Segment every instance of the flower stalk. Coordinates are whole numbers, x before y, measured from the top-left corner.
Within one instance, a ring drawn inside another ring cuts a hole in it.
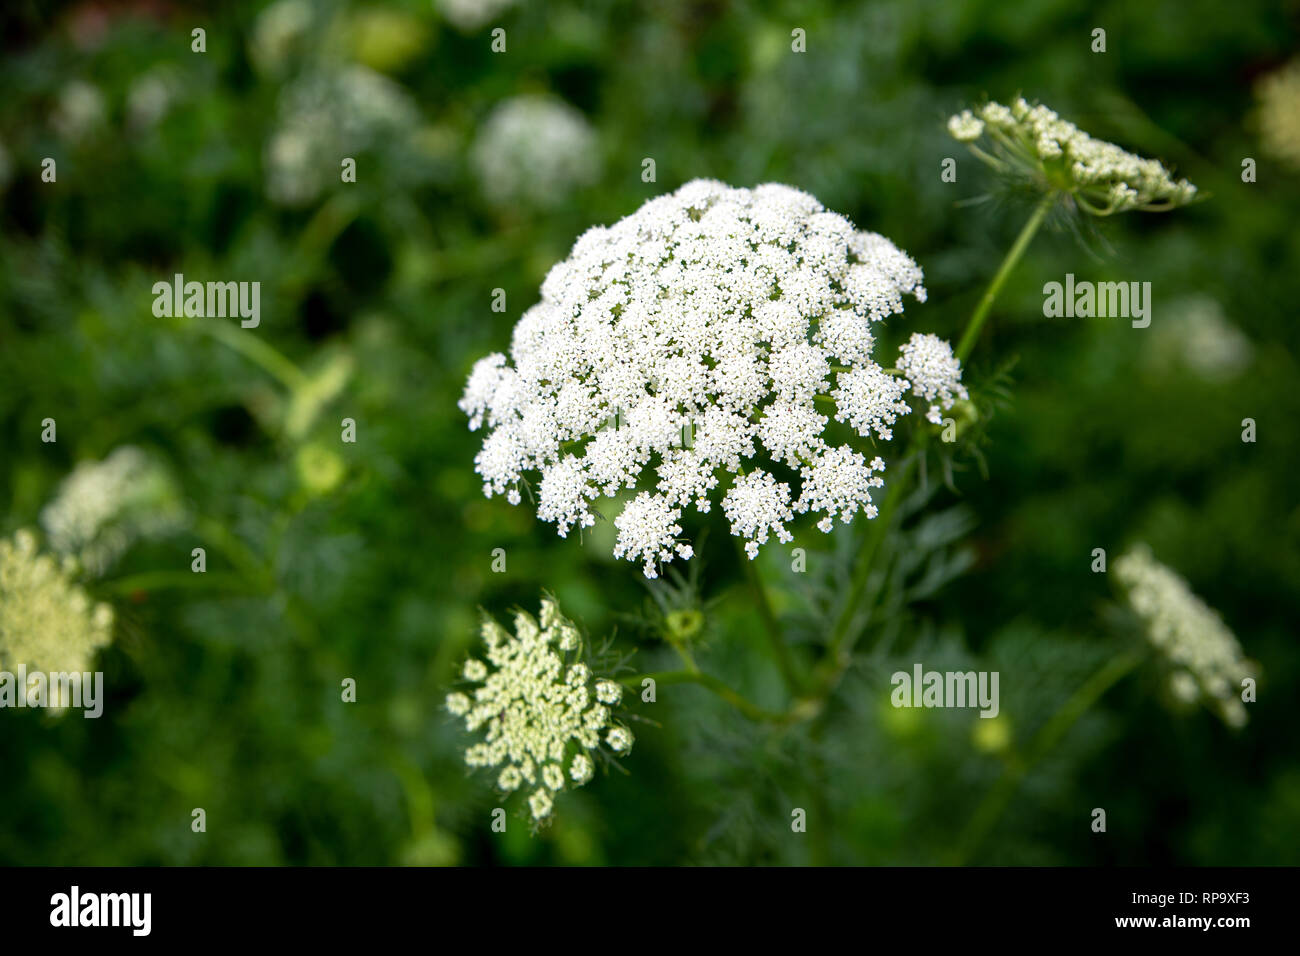
[[[1026,222],[979,301],[955,350],[956,359],[964,362],[972,351],[994,302],[1011,273],[1022,257],[1057,199],[1057,193],[1053,191],[1043,196]]]

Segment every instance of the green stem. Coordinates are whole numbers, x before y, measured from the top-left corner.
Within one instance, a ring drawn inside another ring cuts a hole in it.
[[[975,345],[983,325],[999,292],[1017,263],[1023,255],[1057,199],[1056,191],[1052,191],[1043,197],[1022,229],[978,303],[969,321],[955,352],[956,357],[964,363]]]
[[[212,336],[256,364],[283,384],[292,392],[308,385],[309,379],[295,364],[257,335],[219,320],[209,320],[196,323],[196,328]]]
[[[740,561],[742,565],[756,604],[757,610],[772,649],[783,680],[791,694],[797,694],[801,686],[801,681],[797,673],[793,659],[784,640],[780,625],[773,610],[770,599],[757,567],[744,551],[739,537],[735,537]]]
[[[1008,763],[1003,773],[972,816],[959,841],[954,862],[960,865],[978,848],[1001,816],[1025,775],[1054,748],[1074,724],[1112,687],[1142,663],[1146,656],[1143,650],[1134,650],[1114,658],[1088,679],[1057,711],[1040,730],[1032,742],[1024,759]]]
[[[817,696],[824,697],[832,691],[848,666],[858,634],[851,628],[867,588],[876,558],[898,505],[904,495],[911,473],[919,459],[919,454],[913,453],[904,460],[899,474],[892,479],[876,518],[871,520],[854,568],[854,574],[849,593],[833,626],[830,636]]]
[[[219,522],[205,517],[199,517],[195,523],[195,529],[201,537],[217,547],[256,589],[270,592],[275,590],[274,574],[246,544]]]
[[[152,591],[174,589],[227,590],[240,591],[246,583],[245,579],[238,575],[218,573],[200,573],[175,570],[158,570],[125,576],[99,584],[99,589],[111,594],[128,594],[138,591]]]
[[[640,687],[642,681],[648,678],[653,679],[657,685],[664,684],[695,683],[707,689],[735,707],[745,716],[752,720],[782,724],[792,722],[791,713],[770,711],[755,705],[717,678],[697,670],[679,670],[647,673],[622,678],[620,682],[629,687]]]
[[[853,648],[858,636],[852,626],[868,586],[874,563],[899,503],[904,495],[912,471],[920,460],[920,446],[924,439],[924,432],[916,431],[911,442],[900,473],[893,478],[879,513],[871,523],[856,564],[849,594],[832,628],[817,694],[822,700],[835,688],[850,662]],[[964,361],[972,350],[998,294],[1057,200],[1054,190],[1042,198],[1020,232],[981,298],[955,351],[957,358]]]

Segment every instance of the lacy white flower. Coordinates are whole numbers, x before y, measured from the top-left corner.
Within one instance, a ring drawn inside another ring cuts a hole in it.
[[[440,8],[445,18],[457,28],[464,32],[473,31],[483,26],[516,4],[519,0],[437,0],[436,6]]]
[[[502,767],[496,781],[504,791],[513,791],[525,786],[536,788],[528,800],[535,821],[549,817],[553,805],[550,791],[564,790],[566,775],[578,787],[591,780],[594,765],[588,753],[601,747],[603,733],[610,751],[627,752],[633,740],[630,731],[616,723],[611,707],[621,700],[622,688],[612,680],[594,680],[589,668],[579,659],[583,643],[577,628],[562,615],[553,598],[542,599],[539,621],[522,611],[516,612],[513,635],[490,618],[485,618],[481,635],[487,648],[487,663],[472,658],[463,666],[462,677],[475,685],[471,695],[458,691],[449,694],[445,702],[448,712],[463,719],[469,732],[485,731],[484,740],[468,747],[465,760],[470,767]]]
[[[1268,74],[1258,81],[1255,91],[1258,106],[1255,119],[1265,151],[1295,169],[1300,169],[1300,57],[1275,72]]]
[[[573,188],[591,182],[597,174],[597,140],[595,132],[582,113],[562,100],[551,96],[525,95],[507,100],[496,107],[484,122],[471,151],[471,160],[488,200],[501,205],[519,202],[541,207],[563,203]]]
[[[354,64],[340,70],[307,74],[285,88],[279,107],[279,124],[265,145],[266,187],[268,196],[276,205],[301,206],[315,200],[328,183],[339,178],[339,158],[370,150],[389,156],[391,168],[397,168],[395,147],[410,142],[421,117],[412,97],[400,84],[366,67]]]
[[[1245,725],[1248,715],[1240,696],[1243,678],[1256,676],[1255,666],[1244,657],[1238,641],[1219,616],[1189,589],[1185,580],[1154,558],[1146,546],[1138,545],[1114,562],[1114,570],[1133,610],[1143,622],[1148,640],[1172,667],[1171,690],[1185,701],[1200,699],[1217,712],[1224,721],[1233,726]]]
[[[936,424],[942,423],[941,412],[950,409],[956,400],[970,398],[961,381],[961,368],[950,344],[934,335],[916,333],[901,347],[897,368],[906,377],[913,394],[932,403],[926,418]]]
[[[72,577],[70,562],[59,563],[53,556],[39,553],[34,534],[24,530],[16,533],[11,540],[0,538],[0,669],[12,672],[22,664],[32,671],[50,673],[91,671],[93,657],[99,648],[109,643],[112,635],[113,613],[108,605],[94,603]]]
[[[63,556],[75,557],[81,566],[93,576],[101,575],[138,538],[169,532],[183,523],[184,511],[177,488],[163,466],[137,447],[126,446],[116,450],[102,461],[87,461],[79,463],[60,486],[57,496],[41,512],[41,522],[52,550]]]
[[[1106,215],[1134,209],[1163,212],[1194,200],[1197,188],[1184,179],[1176,180],[1160,162],[1135,155],[1113,144],[1093,138],[1043,105],[1031,105],[1020,97],[1009,107],[992,101],[972,113],[969,109],[949,119],[948,129],[956,140],[970,144],[976,155],[1000,171],[1025,175],[1047,187],[1069,193],[1082,210],[1095,215]],[[986,137],[993,145],[992,155],[976,145]]]
[[[770,537],[790,541],[789,522],[799,513],[820,512],[822,530],[861,511],[874,516],[871,494],[885,465],[832,440],[831,419],[846,423],[862,437],[889,440],[897,417],[911,412],[901,397],[913,383],[874,362],[872,324],[902,311],[904,294],[925,300],[921,269],[887,239],[858,229],[805,193],[776,183],[740,190],[715,181],[697,180],[651,201],[612,227],[595,227],[578,239],[569,258],[550,270],[540,299],[515,326],[510,355],[492,354],[475,363],[460,403],[472,429],[489,430],[475,462],[487,495],[504,494],[517,505],[526,472],[541,472],[535,496],[538,517],[555,523],[561,536],[596,522],[595,500],[652,481],[655,487],[637,492],[615,518],[615,556],[641,562],[647,577],[656,577],[659,563],[693,555],[680,536],[683,508],[709,512],[715,495],[751,558]],[[910,348],[919,390],[942,403],[964,394],[956,361],[928,337]]]

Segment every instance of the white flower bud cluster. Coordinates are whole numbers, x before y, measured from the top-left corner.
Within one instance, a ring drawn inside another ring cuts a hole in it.
[[[543,95],[524,95],[507,100],[495,107],[484,122],[471,151],[471,161],[486,197],[497,205],[520,203],[538,207],[548,207],[562,204],[576,187],[592,182],[598,173],[597,138],[591,125],[580,111],[556,97]]]
[[[1000,169],[1010,168],[1029,174],[1049,187],[1069,191],[1084,211],[1100,216],[1136,209],[1160,211],[1186,204],[1196,198],[1196,187],[1184,179],[1176,180],[1160,162],[1137,156],[1109,142],[1095,139],[1041,104],[1033,105],[1018,97],[1010,107],[992,101],[975,111],[966,110],[950,118],[947,129],[955,139],[974,146],[986,133],[995,145],[995,157],[977,148],[975,153]]]
[[[1248,714],[1240,697],[1242,679],[1255,676],[1255,666],[1244,657],[1238,641],[1219,616],[1190,590],[1185,580],[1155,559],[1147,546],[1138,545],[1114,562],[1114,570],[1133,610],[1143,622],[1148,640],[1172,666],[1171,688],[1183,700],[1191,702],[1199,699],[1216,711],[1230,726],[1243,726]]]
[[[62,483],[56,496],[42,511],[40,518],[51,548],[60,555],[75,557],[82,568],[93,576],[100,576],[136,539],[165,533],[177,527],[184,521],[184,508],[169,472],[139,448],[124,445],[102,461],[82,461]]]
[[[114,615],[109,605],[93,603],[84,590],[72,580],[72,561],[59,562],[52,556],[38,552],[35,535],[24,530],[16,533],[11,540],[0,539],[0,670],[14,672],[21,664],[34,671],[49,672],[83,672],[93,670],[91,664],[96,651],[111,640]]]
[[[613,226],[593,228],[577,240],[570,257],[550,270],[540,299],[515,326],[510,355],[492,354],[475,364],[460,403],[472,429],[490,430],[475,461],[487,495],[504,494],[517,505],[525,472],[541,472],[536,496],[538,517],[555,523],[560,535],[595,524],[591,502],[654,477],[655,487],[638,492],[616,518],[615,557],[642,561],[646,577],[656,577],[658,563],[693,554],[680,538],[683,507],[709,512],[712,495],[720,492],[723,511],[752,559],[770,536],[790,541],[787,524],[797,514],[821,512],[820,530],[831,531],[834,516],[847,523],[860,509],[872,518],[871,490],[880,487],[884,461],[832,442],[826,430],[832,415],[862,436],[890,440],[895,419],[911,410],[901,397],[913,384],[873,362],[872,324],[902,310],[904,294],[925,300],[921,269],[881,235],[863,232],[804,192],[777,183],[744,190],[700,179],[646,204]],[[920,393],[946,402],[961,391],[958,366],[927,340],[911,345]],[[798,474],[798,490],[771,469]]]
[[[595,766],[588,752],[599,747],[603,738],[610,751],[626,753],[634,742],[631,732],[616,722],[612,711],[622,700],[623,686],[612,680],[594,679],[587,665],[581,662],[582,640],[577,628],[563,616],[553,598],[542,599],[539,620],[522,611],[516,612],[513,635],[492,619],[485,619],[481,635],[487,648],[487,663],[471,658],[463,665],[462,678],[475,686],[471,693],[453,692],[444,701],[449,712],[464,719],[469,732],[485,730],[484,740],[468,747],[465,760],[470,767],[502,767],[496,781],[507,793],[524,787],[533,788],[528,801],[534,820],[543,820],[552,812],[552,793],[566,788],[566,778],[578,787],[591,780]]]

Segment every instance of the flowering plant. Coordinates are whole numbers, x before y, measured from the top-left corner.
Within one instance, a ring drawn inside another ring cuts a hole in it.
[[[973,397],[963,369],[1001,286],[1053,210],[1103,216],[1131,210],[1168,210],[1194,200],[1196,188],[1158,163],[1095,139],[1046,108],[1017,99],[1010,108],[995,103],[951,117],[949,131],[1001,174],[1032,186],[1042,197],[974,310],[956,350],[936,335],[914,331],[887,362],[876,341],[907,298],[926,302],[921,268],[886,237],[860,229],[804,192],[776,183],[745,189],[698,179],[653,200],[615,225],[588,230],[543,281],[540,299],[517,322],[508,354],[495,352],[474,363],[459,404],[472,429],[486,432],[475,462],[485,495],[531,506],[564,537],[612,518],[615,557],[640,562],[644,577],[655,580],[666,563],[696,557],[682,525],[687,508],[707,516],[717,503],[749,566],[769,541],[792,542],[798,515],[813,514],[826,534],[862,515],[869,525],[846,576],[845,597],[827,615],[820,660],[792,651],[757,570],[747,574],[791,702],[784,710],[766,711],[699,667],[679,627],[662,630],[686,669],[655,678],[699,683],[756,720],[783,726],[818,719],[844,676],[880,589],[878,564],[913,479],[935,425],[956,441],[956,419],[944,415]],[[466,752],[470,766],[504,766],[496,782],[506,792],[528,785],[533,820],[549,819],[554,791],[587,781],[620,684],[592,684],[586,665],[569,661],[581,640],[548,597],[539,624],[521,612],[513,637],[489,621],[483,631],[495,672],[471,658],[462,675],[478,689],[450,694],[446,707],[488,737]],[[1245,721],[1229,682],[1247,671],[1229,634],[1175,584],[1176,576],[1147,566],[1136,552],[1115,568],[1156,643],[1179,667],[1174,679],[1209,695],[1232,724]],[[657,591],[666,623],[694,586],[677,575]],[[978,843],[1008,789],[1002,787],[971,823],[966,850]],[[1134,652],[1096,678],[1106,687],[1142,659]],[[625,751],[631,734],[615,725],[603,739],[611,751]],[[1066,723],[1063,717],[1034,753],[1045,751]]]

